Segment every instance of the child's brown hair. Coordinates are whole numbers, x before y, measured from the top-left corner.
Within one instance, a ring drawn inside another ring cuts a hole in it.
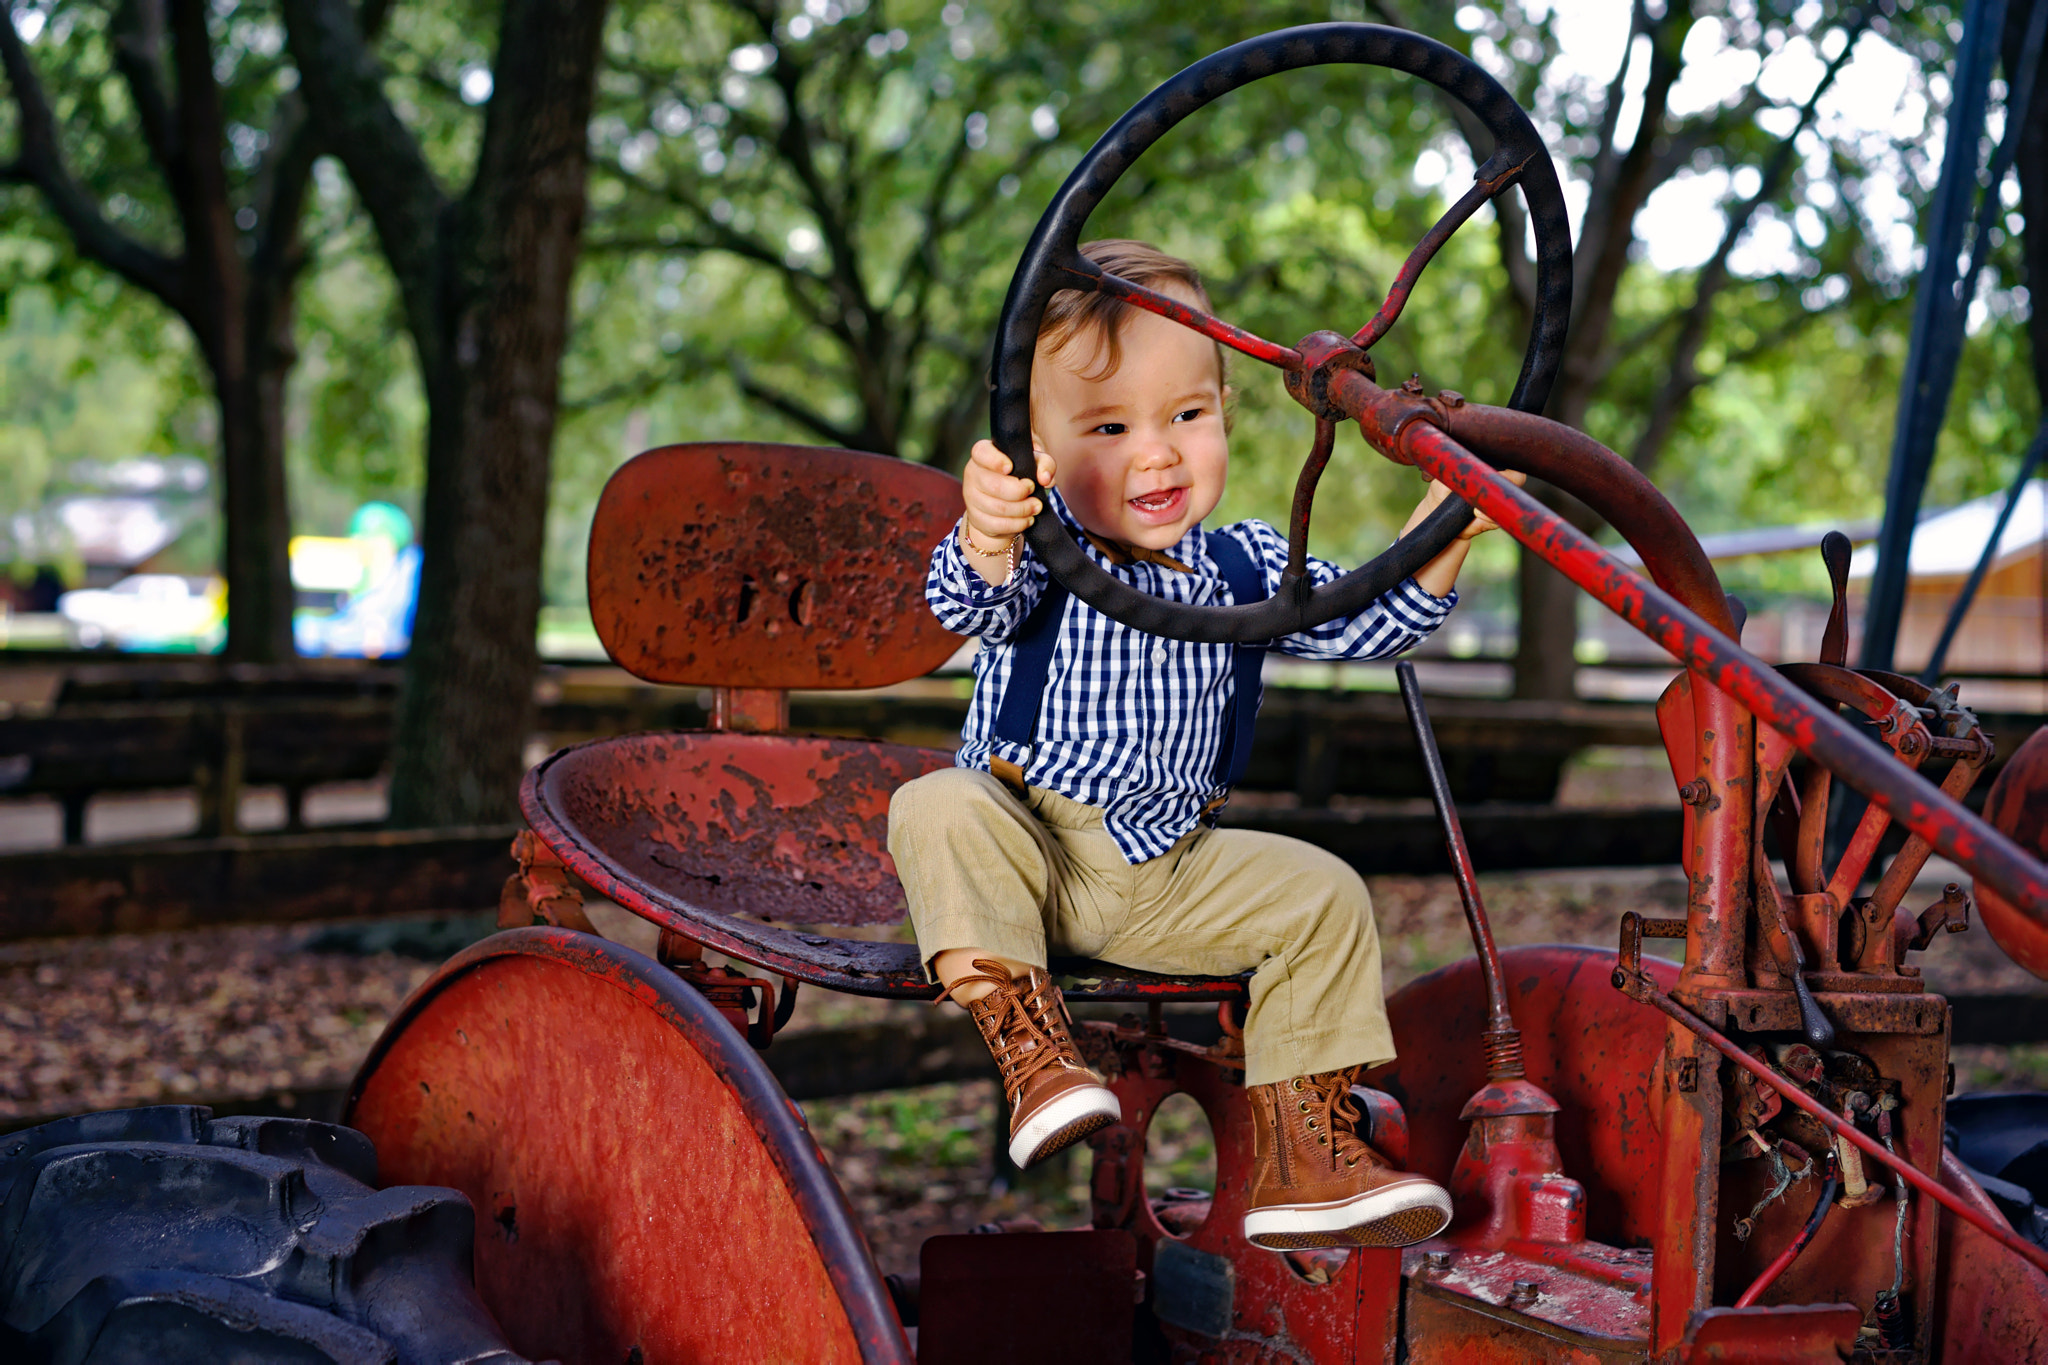
[[[1120,331],[1133,305],[1101,291],[1067,290],[1054,293],[1041,320],[1037,349],[1046,357],[1056,356],[1084,338],[1093,341],[1092,368],[1076,371],[1092,381],[1105,378],[1117,369],[1121,361]],[[1197,269],[1189,262],[1167,254],[1149,243],[1124,239],[1106,239],[1081,244],[1080,254],[1104,272],[1158,291],[1178,284],[1203,312],[1214,311]],[[1227,362],[1223,346],[1215,346],[1220,386],[1229,397]]]

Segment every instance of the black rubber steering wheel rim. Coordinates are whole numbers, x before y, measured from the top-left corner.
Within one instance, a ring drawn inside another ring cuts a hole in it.
[[[1497,192],[1521,184],[1537,241],[1537,296],[1529,344],[1508,406],[1528,413],[1542,410],[1561,364],[1572,293],[1569,220],[1554,164],[1525,112],[1492,76],[1453,48],[1419,34],[1372,24],[1336,22],[1280,30],[1238,43],[1186,67],[1133,106],[1085,155],[1049,204],[1019,262],[1000,315],[991,402],[991,434],[1019,478],[1035,478],[1029,419],[1030,374],[1040,321],[1052,294],[1075,283],[1063,264],[1077,259],[1081,230],[1122,174],[1172,127],[1216,99],[1266,76],[1319,65],[1363,64],[1398,70],[1427,81],[1467,106],[1497,139],[1494,161],[1521,165]],[[1216,643],[1261,643],[1360,611],[1442,552],[1471,521],[1471,506],[1454,495],[1387,551],[1321,588],[1276,595],[1256,604],[1202,606],[1170,602],[1125,584],[1091,561],[1048,506],[1025,534],[1055,579],[1086,603],[1128,627],[1171,638]]]

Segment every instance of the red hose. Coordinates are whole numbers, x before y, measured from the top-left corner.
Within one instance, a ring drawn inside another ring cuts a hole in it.
[[[1773,1260],[1733,1305],[1738,1309],[1748,1309],[1782,1274],[1814,1238],[1832,1205],[1837,1191],[1839,1168],[1835,1152],[1831,1148],[1824,1153],[1826,1178],[1809,1219],[1790,1245]]]

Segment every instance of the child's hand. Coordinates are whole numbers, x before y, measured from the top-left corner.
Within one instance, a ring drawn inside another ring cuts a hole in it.
[[[962,476],[967,526],[985,544],[1000,544],[1025,531],[1042,507],[1029,481],[1012,476],[1010,458],[988,439],[975,443]],[[1042,487],[1053,486],[1056,471],[1052,457],[1034,443],[1037,480]]]
[[[1442,481],[1432,481],[1425,494],[1403,531],[1403,536],[1428,517],[1452,492]],[[1498,524],[1475,508],[1473,520],[1459,535],[1458,540],[1468,541],[1487,531],[1498,529]],[[1524,472],[1503,470],[1498,473],[1518,486],[1524,485],[1527,477]]]

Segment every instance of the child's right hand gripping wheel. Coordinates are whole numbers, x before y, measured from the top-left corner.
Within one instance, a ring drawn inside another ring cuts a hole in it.
[[[1457,51],[1419,34],[1369,24],[1327,23],[1273,32],[1235,45],[1188,67],[1138,103],[1089,150],[1043,214],[1013,278],[999,323],[990,423],[995,440],[1022,479],[1035,477],[1030,420],[1031,373],[1042,317],[1054,293],[1068,289],[1103,291],[1284,371],[1289,392],[1316,416],[1316,437],[1297,486],[1289,533],[1289,573],[1274,596],[1253,605],[1205,606],[1168,602],[1124,584],[1089,560],[1067,528],[1049,510],[1039,515],[1026,536],[1054,579],[1092,606],[1125,625],[1166,637],[1209,642],[1260,643],[1358,612],[1442,552],[1471,521],[1471,506],[1455,495],[1385,553],[1318,589],[1303,577],[1310,507],[1339,420],[1359,415],[1338,405],[1330,391],[1332,377],[1346,370],[1373,377],[1369,350],[1394,323],[1425,266],[1441,246],[1482,204],[1520,184],[1536,238],[1536,304],[1523,365],[1508,406],[1527,414],[1541,411],[1561,363],[1572,292],[1570,228],[1555,166],[1527,116],[1495,78]],[[1291,348],[1269,342],[1153,289],[1105,273],[1080,253],[1080,237],[1090,215],[1139,156],[1184,118],[1233,90],[1269,75],[1328,63],[1383,66],[1421,77],[1460,102],[1493,134],[1496,145],[1467,192],[1416,245],[1376,315],[1350,336],[1318,330]]]

